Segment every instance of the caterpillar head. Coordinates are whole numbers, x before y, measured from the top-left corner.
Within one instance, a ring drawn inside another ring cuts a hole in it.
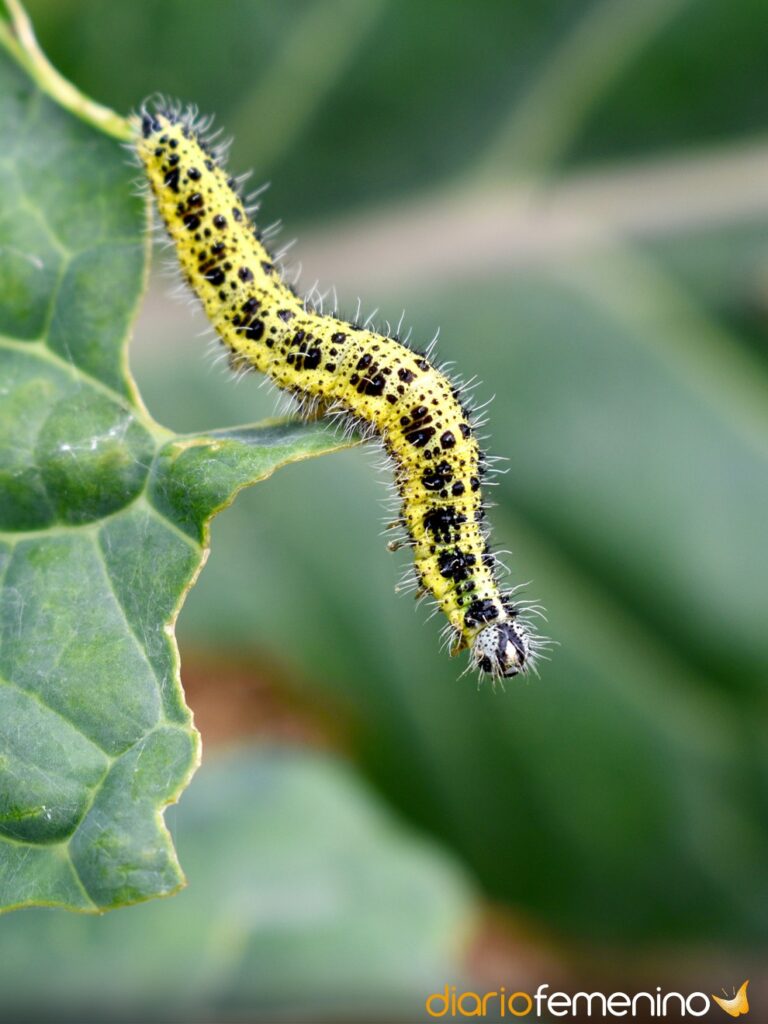
[[[511,619],[502,622],[489,624],[476,635],[472,643],[470,659],[473,667],[496,678],[512,678],[526,669],[530,655],[530,645],[528,633],[522,625]]]

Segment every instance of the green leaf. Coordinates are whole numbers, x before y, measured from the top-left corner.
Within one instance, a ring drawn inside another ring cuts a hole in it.
[[[180,607],[207,554],[209,520],[241,488],[269,475],[278,466],[339,447],[332,434],[317,426],[276,423],[194,437],[176,437],[153,421],[141,404],[127,370],[125,345],[147,271],[147,215],[144,201],[135,194],[132,170],[118,143],[55,104],[0,47],[0,130],[7,143],[0,161],[0,615],[0,908],[44,903],[92,912],[174,892],[184,880],[161,814],[178,797],[199,762],[199,742],[181,691],[173,626]]]
[[[376,1019],[421,1019],[426,994],[461,979],[461,960],[474,923],[474,893],[461,867],[434,845],[404,830],[343,764],[327,757],[288,749],[259,749],[208,759],[172,821],[191,884],[189,889],[168,904],[145,905],[100,920],[32,911],[4,920],[0,936],[0,981],[5,1009],[21,1018],[49,1019],[50,1014],[103,1021],[106,1006],[120,1020],[189,1019],[303,1017],[354,1018],[354,1011],[377,1009]]]

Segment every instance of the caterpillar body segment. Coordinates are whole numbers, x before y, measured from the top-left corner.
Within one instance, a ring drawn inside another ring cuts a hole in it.
[[[380,438],[394,465],[394,480],[401,504],[399,516],[413,554],[415,585],[432,594],[448,621],[452,654],[470,648],[470,665],[495,678],[511,677],[531,666],[542,641],[534,635],[515,601],[499,587],[496,562],[486,540],[481,482],[486,463],[456,386],[423,355],[370,329],[321,312],[286,284],[219,156],[207,141],[195,115],[162,105],[142,109],[136,149],[147,176],[161,218],[173,242],[184,277],[199,298],[234,367],[255,368],[299,400],[303,408],[341,416]]]

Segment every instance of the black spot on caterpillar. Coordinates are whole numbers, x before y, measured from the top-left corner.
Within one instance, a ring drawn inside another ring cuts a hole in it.
[[[205,133],[211,122],[199,122],[194,113],[160,103],[142,108],[136,150],[143,165],[161,217],[175,246],[184,276],[198,296],[222,343],[230,350],[233,365],[257,369],[298,399],[304,410],[338,417],[380,438],[395,467],[394,479],[401,503],[396,525],[403,527],[415,559],[410,583],[421,593],[431,593],[448,620],[447,637],[453,655],[470,648],[470,666],[495,678],[512,677],[532,666],[545,640],[535,635],[524,613],[537,612],[536,606],[514,601],[514,592],[500,588],[498,562],[488,546],[480,481],[488,463],[478,447],[469,410],[461,402],[461,391],[429,360],[398,340],[322,312],[300,297],[283,281],[257,227],[249,217],[234,181],[223,168],[223,154],[212,147]]]

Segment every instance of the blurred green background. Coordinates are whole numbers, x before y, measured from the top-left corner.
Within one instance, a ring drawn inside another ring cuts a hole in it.
[[[513,582],[527,580],[549,611],[548,631],[560,644],[536,677],[481,690],[438,650],[436,626],[393,591],[403,561],[379,537],[383,492],[371,452],[358,449],[291,468],[239,499],[214,525],[211,559],[179,619],[182,672],[207,745],[205,765],[169,821],[188,855],[191,888],[173,901],[110,915],[107,927],[37,911],[2,920],[0,942],[39,957],[40,991],[81,1014],[88,989],[43,968],[69,951],[82,967],[114,944],[113,979],[138,957],[129,989],[98,988],[114,1007],[154,1000],[162,1019],[194,1019],[179,993],[191,972],[216,978],[206,990],[213,1013],[268,1019],[271,1013],[322,1019],[422,1019],[426,983],[531,986],[559,976],[581,988],[595,978],[623,988],[649,978],[716,992],[751,973],[753,998],[768,988],[761,957],[768,943],[768,754],[766,747],[768,435],[768,41],[763,0],[550,0],[465,4],[431,0],[226,0],[28,0],[41,43],[57,67],[86,93],[124,113],[156,89],[197,104],[235,137],[229,166],[272,184],[263,201],[262,223],[283,218],[304,285],[337,286],[342,312],[353,314],[358,293],[379,324],[404,318],[421,344],[442,327],[439,354],[484,381],[478,393],[490,398],[491,452],[511,458],[492,512],[496,540],[512,550]],[[274,413],[276,397],[252,378],[235,386],[206,353],[202,317],[172,300],[158,272],[137,326],[130,359],[148,408],[162,423],[187,431],[255,420]],[[364,865],[367,879],[323,941],[277,897],[270,932],[257,912],[235,928],[239,899],[277,832],[277,860],[307,843],[304,907]],[[209,825],[200,809],[222,773],[269,773],[272,760],[291,766],[284,814],[339,801],[338,811],[279,826],[266,820],[259,786],[241,788],[242,830],[223,815],[220,840],[194,852]],[[426,841],[433,868],[411,863],[396,884],[398,848]],[[168,970],[160,952],[192,946],[199,959]],[[204,954],[188,937],[207,928],[215,905],[219,930]],[[151,962],[180,984],[159,999]],[[424,915],[407,887],[424,894],[434,933],[420,936]],[[397,948],[429,950],[422,972],[409,956],[389,956]],[[377,837],[382,815],[395,835],[390,855]],[[290,981],[256,983],[258,964],[274,980],[291,963]],[[320,774],[331,790],[312,796]],[[385,922],[391,900],[405,909]],[[236,741],[252,753],[227,754]]]

